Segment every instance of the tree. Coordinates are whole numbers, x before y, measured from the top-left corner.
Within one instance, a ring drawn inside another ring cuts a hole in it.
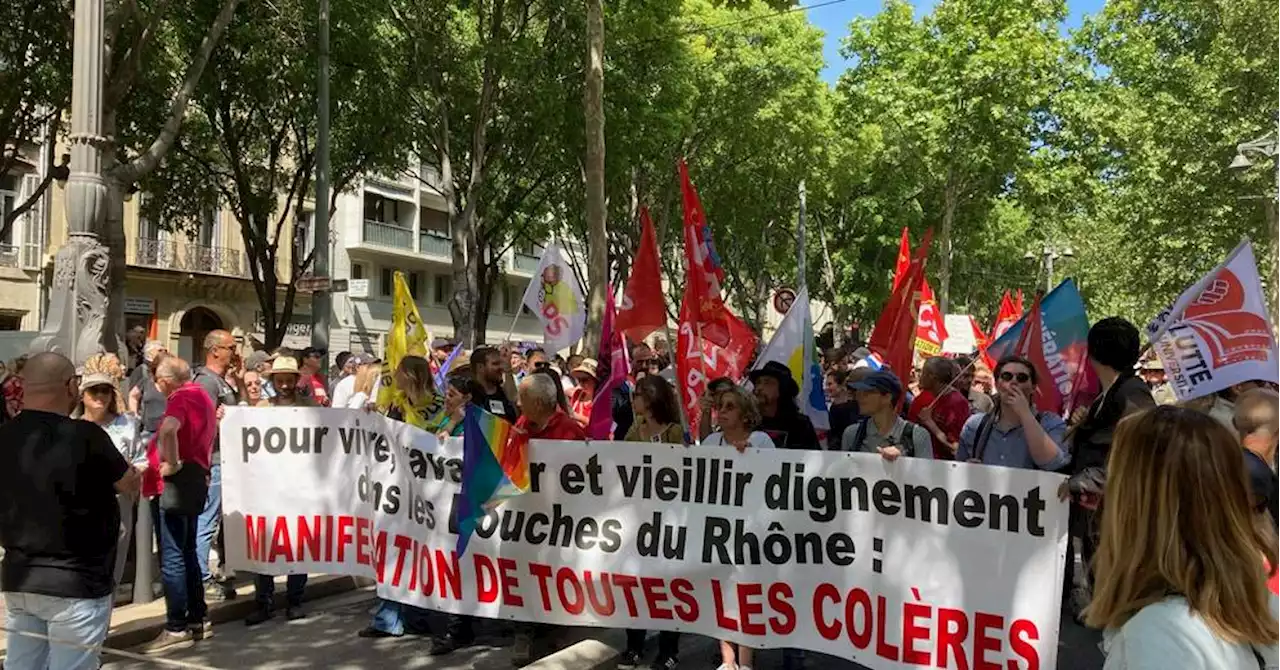
[[[264,325],[265,346],[278,347],[291,320],[297,294],[297,278],[309,273],[316,246],[328,241],[311,239],[311,249],[301,242],[309,236],[305,224],[312,207],[327,206],[333,211],[338,194],[364,173],[402,170],[408,157],[400,143],[405,135],[400,109],[403,73],[385,57],[387,44],[381,38],[385,24],[371,3],[331,2],[331,17],[337,38],[331,46],[333,105],[337,110],[332,157],[334,181],[330,202],[309,204],[315,167],[316,83],[315,14],[309,2],[287,1],[243,7],[214,56],[212,71],[201,82],[193,98],[185,133],[161,170],[145,183],[151,215],[166,228],[188,228],[199,221],[198,214],[225,204],[237,219]],[[178,34],[178,39],[196,39],[193,34]]]
[[[11,0],[0,5],[0,24],[7,27],[0,34],[0,113],[0,176],[12,174],[26,161],[32,148],[44,138],[48,165],[53,165],[54,138],[70,95],[71,50],[67,47],[71,27],[66,6],[46,0]],[[0,219],[0,239],[7,238],[14,223],[38,202],[54,177],[56,172],[50,171],[42,179],[39,185]],[[59,173],[64,175],[68,159],[63,157]]]
[[[587,235],[589,260],[588,265],[588,327],[585,339],[588,355],[599,355],[596,349],[605,308],[605,293],[609,283],[605,191],[604,42],[604,22],[602,0],[586,0],[587,57],[585,67],[586,74],[583,103],[586,139],[585,168]]]

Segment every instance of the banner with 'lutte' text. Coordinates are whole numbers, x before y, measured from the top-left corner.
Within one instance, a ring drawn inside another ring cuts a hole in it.
[[[764,648],[803,648],[857,661],[873,668],[1054,668],[1068,511],[1055,494],[1063,477],[1041,472],[914,459],[885,462],[878,455],[784,450],[756,450],[643,443],[532,441],[530,449],[532,492],[506,501],[482,519],[464,557],[454,555],[462,440],[441,441],[417,428],[363,411],[312,408],[229,408],[221,425],[225,537],[229,563],[234,569],[269,574],[300,572],[354,575],[376,578],[379,597],[453,613],[560,624],[682,631]]]

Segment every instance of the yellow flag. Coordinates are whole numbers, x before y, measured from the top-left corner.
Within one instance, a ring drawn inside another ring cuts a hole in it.
[[[379,409],[384,412],[394,406],[398,407],[403,411],[406,422],[417,423],[413,418],[423,413],[411,406],[403,392],[395,386],[393,373],[406,355],[426,356],[429,334],[421,319],[415,302],[402,272],[396,271],[394,275],[393,304],[391,326],[387,336],[386,352],[382,367],[382,376],[377,401]],[[427,405],[432,404],[431,399],[424,399]]]

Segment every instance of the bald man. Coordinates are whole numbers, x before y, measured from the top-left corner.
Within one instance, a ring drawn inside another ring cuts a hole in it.
[[[4,593],[7,627],[70,642],[77,646],[52,644],[45,640],[10,634],[4,663],[9,670],[56,668],[98,668],[98,649],[107,634],[112,606],[113,572],[120,521],[116,492],[136,492],[139,478],[102,429],[93,423],[68,417],[79,396],[75,368],[63,355],[45,352],[31,357],[21,373],[25,388],[22,412],[0,427],[0,544],[6,548],[0,568],[0,588]]]
[[[219,555],[225,564],[225,552],[221,540],[221,488],[220,445],[215,431],[212,455],[210,461],[210,481],[204,510],[200,514],[197,532],[197,555],[206,599],[214,602],[235,599],[235,588],[225,580],[220,581],[214,577],[210,564],[210,551],[216,545],[219,549]],[[193,381],[203,388],[214,405],[217,419],[221,420],[225,407],[239,405],[239,399],[236,389],[241,384],[237,380],[233,385],[227,381],[228,371],[238,380],[243,373],[236,350],[237,342],[229,331],[218,329],[210,332],[204,339],[205,363],[193,371]]]

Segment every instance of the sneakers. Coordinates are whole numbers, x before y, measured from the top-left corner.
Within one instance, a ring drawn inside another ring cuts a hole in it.
[[[299,605],[294,607],[288,607],[286,610],[286,619],[289,621],[301,620],[307,617],[306,612]]]
[[[194,641],[199,641],[212,638],[214,634],[212,623],[207,620],[197,623],[193,623],[188,626],[188,630],[192,633]]]
[[[205,590],[205,599],[208,603],[229,601],[235,599],[237,594],[235,590],[230,584],[219,582],[211,578],[204,582]]]
[[[358,636],[362,638],[371,639],[376,639],[394,637],[400,637],[400,635],[396,635],[370,626],[359,631]]]
[[[511,662],[514,667],[521,667],[532,663],[532,636],[527,633],[517,633],[515,637],[512,652]]]
[[[658,656],[650,666],[650,670],[675,670],[678,666],[678,658],[674,656]]]
[[[189,646],[196,640],[192,630],[188,629],[180,632],[175,632],[166,630],[161,632],[156,638],[140,646],[137,651],[143,654],[154,654],[163,652],[171,649]]]
[[[627,670],[639,667],[642,663],[642,653],[635,650],[627,650],[622,653],[617,662],[616,667],[622,670]]]

